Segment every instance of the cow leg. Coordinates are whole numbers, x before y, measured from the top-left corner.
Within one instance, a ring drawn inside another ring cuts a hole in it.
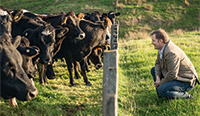
[[[40,64],[37,64],[39,75],[39,80],[40,84],[44,85],[43,76],[43,65],[39,63]]]
[[[8,100],[11,107],[18,107],[18,105],[16,101],[16,98],[12,98]]]
[[[70,83],[72,86],[76,86],[73,76],[73,66],[72,59],[71,61],[69,57],[69,59],[65,58],[65,59],[67,65],[70,78]]]
[[[48,84],[46,72],[47,70],[47,65],[44,65],[43,68],[43,79],[44,83]]]
[[[52,64],[51,64],[47,66],[46,71],[46,75],[48,79],[55,79],[56,78],[53,68]]]
[[[79,69],[79,64],[78,66],[77,62],[74,62],[74,71],[76,79],[82,78],[81,77],[79,74],[77,69]]]
[[[86,58],[87,61],[85,61],[85,67],[87,72],[90,72],[88,64],[89,65],[91,65],[91,63],[89,59],[90,58]]]
[[[86,73],[85,69],[86,71],[85,66],[85,60],[83,60],[80,62],[81,68],[81,74],[83,77],[84,81],[86,85],[91,86],[92,85],[89,81],[87,77]]]
[[[88,57],[87,60],[87,64],[90,65],[91,65],[91,63]]]
[[[40,64],[39,62],[38,66],[39,76],[39,80],[40,84],[45,85],[43,84],[47,83],[47,81],[45,73],[45,65],[44,64]]]

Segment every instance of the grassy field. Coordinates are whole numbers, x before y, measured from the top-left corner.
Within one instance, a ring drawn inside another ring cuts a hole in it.
[[[181,99],[168,101],[163,99],[158,99],[153,84],[153,80],[150,74],[150,69],[154,66],[156,58],[157,51],[153,49],[149,35],[152,30],[161,27],[170,32],[170,39],[182,49],[183,49],[194,65],[200,78],[200,68],[199,64],[200,60],[200,36],[199,32],[195,31],[200,26],[199,21],[199,8],[198,4],[200,0],[191,0],[189,8],[185,8],[182,0],[171,1],[167,0],[141,0],[144,1],[141,5],[136,1],[132,3],[124,3],[124,0],[119,0],[120,5],[118,11],[122,13],[118,19],[120,22],[119,56],[119,65],[118,102],[118,115],[121,116],[178,116],[200,116],[200,87],[199,85],[193,90],[188,93],[192,94],[195,98],[192,100],[185,100]],[[90,87],[84,85],[83,79],[76,79],[77,87],[71,87],[69,83],[69,77],[66,66],[64,62],[59,61],[55,63],[54,68],[57,78],[53,80],[48,80],[49,84],[45,86],[40,85],[38,77],[35,78],[35,83],[39,93],[37,97],[32,101],[26,102],[17,101],[19,107],[17,108],[10,107],[7,100],[0,99],[0,116],[17,116],[21,115],[26,116],[62,116],[102,116],[102,95],[103,69],[96,70],[91,66],[91,70],[88,74],[89,79],[93,85]],[[56,13],[72,11],[76,13],[81,12],[91,12],[98,9],[101,12],[107,12],[111,10],[115,10],[114,0],[41,0],[1,0],[1,4],[11,9],[16,9],[23,8],[36,13]],[[150,9],[144,9],[149,6]]]
[[[196,97],[192,100],[185,100],[181,99],[168,101],[163,99],[158,99],[155,89],[153,85],[153,80],[150,73],[150,69],[154,66],[156,58],[157,51],[152,48],[154,47],[150,44],[152,39],[148,39],[140,40],[124,40],[120,42],[120,47],[119,52],[120,56],[119,65],[120,69],[119,74],[119,114],[125,115],[142,116],[153,116],[157,115],[162,116],[173,116],[171,115],[178,116],[200,116],[200,86],[198,86],[193,90],[189,92]],[[200,71],[199,63],[200,61],[200,36],[198,32],[190,32],[179,35],[170,34],[171,40],[182,49],[183,49],[194,65],[199,77]]]
[[[165,115],[166,116],[176,115],[177,116],[200,116],[200,87],[199,85],[193,90],[188,93],[192,94],[195,98],[191,100],[185,100],[181,99],[168,101],[169,100],[159,99],[158,100],[155,89],[153,85],[153,80],[150,74],[150,70],[154,65],[156,57],[157,52],[150,43],[151,43],[151,39],[148,36],[146,39],[140,40],[135,40],[131,39],[125,40],[120,40],[119,45],[119,64],[118,103],[118,115],[121,116],[129,115],[130,116],[145,116],[143,115],[153,116],[157,115],[161,116]],[[13,108],[9,106],[7,100],[1,99],[1,107],[0,108],[1,116],[15,116],[19,115],[30,116],[40,115],[45,116],[55,116],[59,115],[68,116],[87,116],[85,115],[97,116],[102,115],[102,93],[103,73],[103,69],[97,70],[91,67],[92,71],[88,73],[88,76],[93,85],[91,87],[85,86],[82,79],[75,80],[77,84],[77,87],[71,87],[69,83],[69,78],[66,66],[64,62],[60,61],[56,62],[54,67],[57,77],[57,78],[53,80],[49,80],[49,84],[45,86],[41,86],[39,83],[38,76],[35,80],[36,86],[39,92],[38,96],[33,100],[29,102],[23,102],[17,101],[19,106],[18,108]],[[182,49],[183,49],[193,63],[199,76],[200,72],[200,68],[198,63],[200,62],[200,36],[198,32],[189,32],[179,35],[170,34],[170,39]]]
[[[119,4],[116,10],[115,5],[115,0],[1,0],[0,4],[2,4],[6,7],[10,9],[19,9],[21,8],[29,10],[35,13],[56,13],[73,11],[76,13],[82,12],[85,13],[90,13],[97,10],[101,12],[117,11],[121,13],[121,16],[117,18],[120,22],[120,27],[119,34],[120,38],[127,38],[134,37],[137,39],[141,39],[141,36],[145,33],[149,33],[153,30],[161,27],[165,29],[169,32],[173,32],[175,30],[181,29],[185,31],[190,31],[197,30],[200,26],[200,21],[199,14],[200,8],[199,6],[200,0],[189,0],[190,4],[189,8],[184,6],[184,0],[126,0],[127,1],[133,1],[125,3],[125,0],[119,0]]]

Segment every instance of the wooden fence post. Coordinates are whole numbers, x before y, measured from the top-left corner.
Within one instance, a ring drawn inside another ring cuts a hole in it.
[[[109,51],[105,51],[104,54],[103,65],[104,63],[103,70],[103,103],[102,107],[103,116],[117,116],[118,102],[117,103],[118,99],[118,42],[118,23],[111,26],[111,50]]]
[[[117,116],[117,111],[118,105],[117,101],[118,91],[118,58],[118,51],[116,50],[110,50],[112,51],[108,51],[104,52],[104,56],[103,63],[104,64],[103,69],[103,116]]]
[[[111,26],[111,50],[113,50],[118,48],[118,33],[119,23],[117,20],[116,23],[112,25]]]

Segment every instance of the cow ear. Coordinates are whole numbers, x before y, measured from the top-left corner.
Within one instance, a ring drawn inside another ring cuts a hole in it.
[[[23,36],[27,37],[31,35],[33,30],[32,29],[28,29],[23,32]]]
[[[27,39],[28,37],[28,39],[31,43],[32,37],[31,38],[32,35],[34,30],[32,29],[28,29],[23,32],[23,37],[24,35]]]
[[[40,50],[39,49],[39,48],[35,46],[31,46],[29,47],[25,47],[24,49],[24,53],[22,53],[28,56],[33,58],[34,57],[38,55]]]
[[[104,30],[107,29],[108,25],[108,21],[105,19],[103,19],[103,24],[102,25]]]
[[[19,11],[18,9],[13,17],[13,21],[16,22],[17,22],[22,18],[23,14],[23,9],[20,9]]]
[[[118,16],[122,13],[119,12],[114,14],[116,15],[114,16]]]
[[[98,50],[98,54],[101,54],[102,52],[102,48],[97,48]]]
[[[21,42],[21,36],[16,36],[13,40],[12,38],[12,43],[16,49],[20,44]]]
[[[64,17],[63,21],[62,21],[61,25],[66,25],[66,20],[67,22],[68,17]]]
[[[71,16],[68,16],[67,21],[66,19],[66,24],[74,23],[73,22],[73,20]]]
[[[69,28],[65,27],[66,28],[56,28],[56,38],[60,38],[67,34],[69,32]]]
[[[88,20],[90,15],[89,13],[85,13],[84,16],[85,14],[84,19]]]

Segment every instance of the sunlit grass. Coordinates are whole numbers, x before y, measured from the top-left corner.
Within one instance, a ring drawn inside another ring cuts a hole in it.
[[[174,100],[170,101],[162,99],[158,99],[155,89],[153,85],[153,80],[150,73],[150,69],[154,66],[157,54],[157,51],[153,49],[150,38],[142,40],[134,40],[130,39],[126,40],[119,40],[119,50],[118,91],[118,115],[121,116],[129,115],[132,116],[141,116],[146,115],[150,116],[159,115],[159,116],[184,115],[186,116],[191,115],[197,116],[200,115],[200,87],[198,86],[193,90],[188,93],[192,94],[195,98],[192,100]],[[0,111],[2,116],[6,116],[10,115],[14,116],[21,115],[27,116],[44,115],[61,115],[65,116],[72,115],[78,116],[81,115],[85,116],[86,115],[102,115],[102,96],[103,74],[103,69],[97,70],[92,66],[90,66],[91,72],[87,73],[89,79],[93,85],[91,86],[86,86],[82,78],[80,79],[74,79],[78,87],[71,87],[69,81],[69,76],[65,62],[61,62],[60,60],[54,63],[54,68],[56,75],[56,79],[48,80],[48,84],[44,86],[40,85],[38,77],[36,77],[35,82],[37,88],[39,92],[38,96],[34,100],[26,102],[22,102],[17,100],[19,107],[17,108],[13,108],[9,106],[9,103],[1,98],[0,104],[1,106]],[[200,72],[199,61],[200,63],[200,40],[198,32],[188,32],[182,35],[172,36],[170,35],[171,40],[181,48],[186,53],[193,63],[199,76]]]
[[[120,87],[119,96],[119,114],[122,116],[126,115],[137,116],[145,115],[152,116],[157,115],[161,116],[166,115],[166,116],[177,115],[194,115],[196,116],[200,114],[199,109],[200,111],[200,93],[199,91],[200,87],[198,86],[193,90],[188,93],[192,94],[196,98],[192,100],[174,100],[170,101],[157,98],[157,94],[153,85],[153,80],[150,74],[150,69],[154,66],[157,55],[157,51],[153,49],[153,46],[149,44],[151,44],[151,40],[150,38],[146,40],[130,40],[132,39],[121,41],[119,51],[120,55],[119,64],[120,68],[119,79],[119,89]],[[198,32],[191,32],[180,35],[174,36],[170,36],[171,40],[176,44],[183,50],[193,63],[199,76],[200,72],[199,66],[200,58],[200,38]]]

